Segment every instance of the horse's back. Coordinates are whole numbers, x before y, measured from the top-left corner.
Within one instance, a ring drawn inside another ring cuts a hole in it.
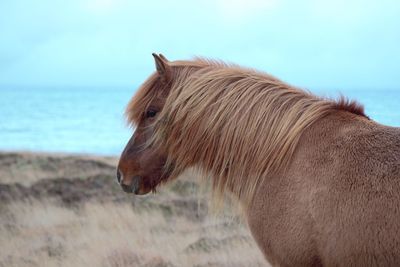
[[[289,265],[363,266],[400,265],[400,128],[382,126],[366,119],[343,113],[336,116],[330,116],[318,122],[305,132],[300,142],[290,167],[284,175],[266,180],[256,196],[250,221],[253,233],[257,240],[257,235],[273,237],[267,242],[259,240],[267,255],[272,255],[271,260]],[[261,216],[264,211],[267,215]]]

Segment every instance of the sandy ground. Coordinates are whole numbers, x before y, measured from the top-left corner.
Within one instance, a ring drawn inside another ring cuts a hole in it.
[[[268,266],[252,238],[247,227],[235,213],[226,211],[216,216],[209,213],[207,190],[201,190],[196,181],[188,174],[160,189],[158,193],[142,197],[124,194],[115,181],[115,172],[116,158],[75,155],[21,153],[8,153],[2,152],[0,158],[0,266],[132,266],[155,267],[213,267]]]

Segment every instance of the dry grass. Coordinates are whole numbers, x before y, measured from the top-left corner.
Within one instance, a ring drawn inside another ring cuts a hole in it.
[[[0,266],[138,266],[153,267],[194,266],[199,267],[234,266],[267,266],[262,256],[250,235],[247,227],[234,216],[227,214],[218,217],[206,215],[206,207],[201,196],[193,196],[192,192],[198,192],[196,185],[187,179],[172,185],[159,194],[142,198],[135,198],[118,191],[115,196],[101,197],[101,193],[88,199],[80,198],[79,204],[70,205],[61,201],[57,196],[41,193],[39,197],[30,197],[23,200],[4,201],[0,203]],[[82,184],[67,183],[68,188]],[[198,205],[193,204],[193,199],[197,199]],[[2,183],[6,180],[0,177]]]

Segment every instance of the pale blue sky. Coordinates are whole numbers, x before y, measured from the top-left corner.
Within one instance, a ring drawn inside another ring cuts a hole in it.
[[[330,1],[312,0],[301,1],[257,0],[176,1],[80,0],[39,0],[35,1],[21,0],[0,0],[0,85],[61,86],[137,86],[153,71],[152,52],[161,52],[171,59],[185,59],[195,56],[216,58],[263,70],[293,84],[308,88],[335,89],[400,89],[400,1],[368,1],[334,0]]]

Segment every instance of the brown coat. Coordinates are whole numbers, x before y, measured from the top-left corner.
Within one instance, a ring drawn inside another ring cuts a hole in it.
[[[285,174],[270,177],[259,187],[247,215],[248,222],[254,237],[270,263],[277,266],[400,266],[400,129],[381,125],[356,115],[343,111],[323,118],[303,133],[289,168]]]

